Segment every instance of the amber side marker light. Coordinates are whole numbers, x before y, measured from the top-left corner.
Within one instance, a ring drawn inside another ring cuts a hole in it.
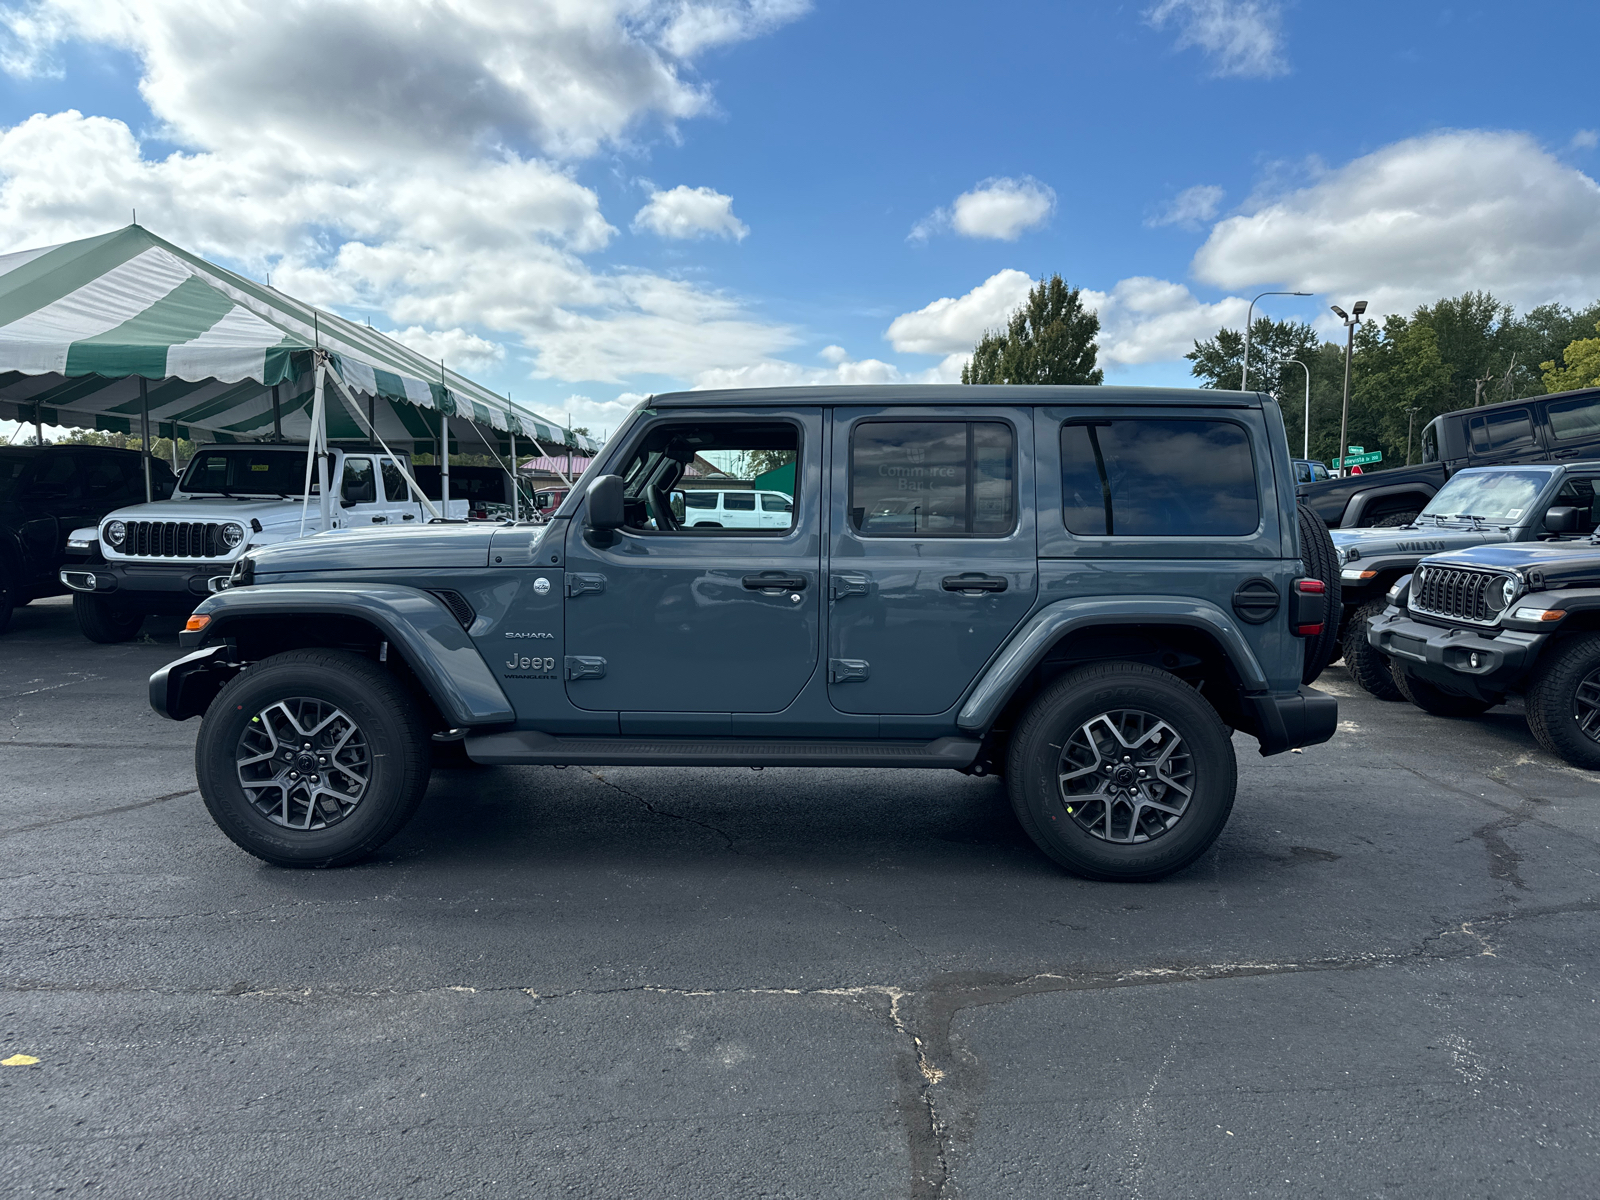
[[[197,614],[189,617],[184,628],[186,632],[198,632],[203,630],[208,626],[212,619],[210,615]]]

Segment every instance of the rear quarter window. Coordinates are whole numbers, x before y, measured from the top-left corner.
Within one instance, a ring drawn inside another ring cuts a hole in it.
[[[1261,521],[1253,457],[1246,428],[1233,421],[1196,418],[1132,418],[1076,419],[1063,423],[1061,434],[1063,518],[1068,530],[1080,536],[1239,536],[1254,533]]]

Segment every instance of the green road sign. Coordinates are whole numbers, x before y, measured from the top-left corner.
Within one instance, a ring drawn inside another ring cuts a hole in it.
[[[1347,446],[1347,454],[1351,456],[1359,455],[1365,453],[1365,448],[1362,446],[1356,445]]]
[[[1372,451],[1374,452],[1351,454],[1342,461],[1337,459],[1330,461],[1330,467],[1335,470],[1345,467],[1364,465],[1381,461],[1383,456],[1381,451]],[[1358,449],[1352,446],[1352,450]]]

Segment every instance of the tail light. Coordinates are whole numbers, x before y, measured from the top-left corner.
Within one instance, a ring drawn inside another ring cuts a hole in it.
[[[1290,594],[1290,626],[1297,637],[1315,637],[1323,634],[1326,618],[1326,585],[1321,579],[1303,578],[1294,581]]]

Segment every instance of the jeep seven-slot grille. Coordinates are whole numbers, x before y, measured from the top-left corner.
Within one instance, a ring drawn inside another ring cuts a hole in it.
[[[1505,577],[1498,574],[1474,570],[1452,569],[1427,566],[1421,584],[1413,582],[1410,604],[1414,608],[1431,615],[1488,624],[1494,623],[1500,611],[1489,607],[1487,597],[1490,586]]]
[[[128,521],[122,550],[123,555],[143,557],[190,558],[224,558],[230,552],[221,539],[222,523],[155,521]]]

